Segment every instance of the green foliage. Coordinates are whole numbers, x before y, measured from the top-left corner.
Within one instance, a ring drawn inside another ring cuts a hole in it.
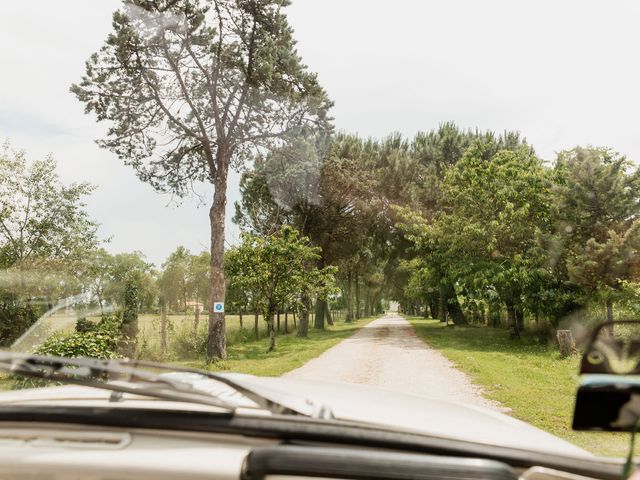
[[[86,357],[103,359],[118,358],[119,354],[117,350],[120,333],[120,320],[115,317],[106,316],[96,324],[85,319],[80,321],[81,327],[74,332],[65,334],[55,334],[35,349],[34,354],[74,358],[79,357]]]
[[[191,324],[182,324],[174,327],[171,337],[171,354],[179,359],[189,359],[191,360],[204,358],[206,354],[207,342],[206,330],[203,326],[199,331],[195,330]]]
[[[123,324],[128,324],[137,321],[138,317],[139,299],[139,288],[137,280],[133,277],[126,280],[125,286],[122,319]]]
[[[230,286],[244,292],[250,298],[255,309],[262,312],[269,325],[272,342],[271,349],[275,347],[275,334],[273,330],[273,316],[278,309],[288,305],[303,305],[303,297],[317,295],[323,299],[333,290],[335,269],[330,266],[319,270],[316,265],[320,255],[320,248],[311,246],[308,238],[302,236],[294,229],[285,225],[277,234],[261,237],[249,234],[243,234],[243,242],[227,251],[225,261]]]
[[[194,301],[207,306],[209,302],[210,260],[210,254],[206,251],[196,256],[181,245],[175,251],[171,253],[162,266],[162,271],[158,279],[160,294],[167,307],[174,311],[186,311],[188,303]]]
[[[39,310],[21,300],[18,296],[4,292],[0,292],[0,346],[9,346],[33,324],[37,320],[38,316]]]
[[[51,156],[42,160],[28,161],[24,153],[11,150],[9,144],[5,144],[0,149],[0,268],[19,267],[24,263],[31,268],[30,262],[36,259],[43,261],[56,259],[70,262],[78,260],[82,253],[97,245],[96,234],[97,225],[89,219],[82,199],[93,191],[94,187],[85,183],[63,186],[56,171],[56,162]]]
[[[575,356],[561,360],[556,344],[548,343],[541,344],[536,337],[524,334],[520,342],[509,342],[505,330],[494,328],[461,327],[447,328],[441,323],[414,317],[408,318],[418,334],[427,343],[441,352],[477,384],[482,387],[484,395],[490,399],[498,401],[505,407],[512,409],[512,415],[535,426],[567,440],[598,455],[623,456],[628,448],[628,435],[591,432],[575,432],[570,429],[576,390],[576,375],[579,358]]]
[[[556,231],[551,241],[555,247],[554,258],[558,274],[583,288],[587,293],[609,301],[620,298],[625,291],[622,287],[622,282],[637,278],[640,241],[640,172],[624,157],[609,149],[589,148],[578,148],[559,154],[555,170],[557,180],[554,188]]]
[[[121,321],[117,316],[104,316],[99,322],[95,323],[86,319],[79,319],[76,325],[76,331],[69,333],[58,333],[50,336],[34,350],[34,354],[38,355],[71,358],[87,358],[106,359],[121,358],[118,349]],[[48,385],[50,381],[19,376],[14,378],[12,389],[36,388]]]
[[[549,192],[550,182],[541,162],[526,147],[516,152],[503,150],[498,152],[488,160],[482,159],[483,147],[478,152],[471,148],[463,159],[448,171],[443,182],[443,192],[446,207],[443,213],[439,215],[430,232],[445,260],[448,270],[454,274],[457,281],[466,290],[473,292],[494,288],[505,302],[512,305],[520,304],[523,295],[537,288],[538,270],[542,268],[543,260],[538,253],[536,239],[540,229],[547,225],[550,211]]]
[[[86,252],[94,248],[97,243],[96,233],[97,225],[91,221],[85,209],[84,198],[93,191],[93,187],[86,183],[63,185],[56,171],[56,163],[51,156],[41,160],[28,161],[24,152],[13,150],[8,143],[0,147],[0,345],[8,345],[23,333],[47,309],[47,305],[56,302],[58,298],[76,294],[81,287],[77,272]]]
[[[162,3],[127,0],[113,16],[113,30],[100,50],[90,57],[82,81],[71,89],[89,112],[95,112],[99,121],[108,120],[114,125],[100,145],[113,151],[135,168],[140,177],[158,189],[186,195],[193,180],[212,181],[218,171],[227,169],[231,160],[241,161],[250,158],[251,149],[258,145],[269,146],[274,139],[303,124],[327,124],[326,112],[330,103],[313,73],[308,72],[295,50],[295,43],[280,1],[246,2],[227,2],[222,11],[201,0],[184,0]]]

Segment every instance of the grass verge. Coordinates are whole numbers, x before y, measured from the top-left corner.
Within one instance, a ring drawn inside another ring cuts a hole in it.
[[[225,370],[262,376],[278,376],[302,366],[308,361],[316,357],[342,340],[350,336],[371,321],[379,317],[368,317],[349,323],[337,322],[332,326],[328,326],[323,330],[309,329],[308,338],[301,338],[296,336],[295,332],[277,337],[277,346],[275,351],[267,353],[268,339],[253,340],[229,345],[227,350],[228,356],[227,360],[211,365],[207,365],[200,361],[180,362],[174,363],[199,368],[205,368],[211,370]]]
[[[183,360],[168,362],[172,364],[217,371],[223,370],[265,376],[278,376],[301,366],[307,362],[356,332],[378,316],[360,319],[351,323],[337,322],[332,326],[328,326],[323,330],[309,329],[307,338],[297,337],[295,331],[286,335],[278,335],[276,350],[267,354],[268,340],[264,334],[259,340],[248,339],[242,342],[229,344],[227,349],[228,355],[227,360],[213,364],[207,364],[202,360]],[[10,389],[13,381],[6,376],[0,375],[0,391]],[[247,334],[252,335],[248,329]]]
[[[445,327],[441,322],[414,317],[406,317],[424,341],[441,352],[484,389],[486,397],[500,402],[513,410],[512,415],[573,443],[598,455],[623,457],[628,452],[629,436],[625,434],[581,432],[571,431],[571,424],[578,379],[578,357],[561,359],[555,345],[540,345],[532,338],[524,337],[519,341],[509,340],[508,333],[503,329],[484,327]]]

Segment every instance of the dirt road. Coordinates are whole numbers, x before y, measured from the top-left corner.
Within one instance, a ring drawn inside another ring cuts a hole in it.
[[[437,351],[427,346],[416,334],[412,326],[403,318],[395,314],[387,314],[364,327],[355,334],[299,368],[285,375],[292,378],[319,380],[346,383],[364,384],[416,395],[483,406],[502,411],[506,410],[498,404],[482,397],[481,389],[472,383],[466,375],[454,367],[452,363]]]

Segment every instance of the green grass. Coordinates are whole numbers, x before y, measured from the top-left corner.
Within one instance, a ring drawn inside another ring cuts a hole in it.
[[[297,337],[295,330],[286,335],[281,334],[277,335],[277,346],[275,351],[267,353],[268,342],[264,322],[260,319],[261,338],[257,340],[253,339],[253,315],[244,317],[247,321],[241,333],[238,316],[226,315],[225,319],[227,323],[227,334],[232,340],[227,346],[228,360],[212,364],[206,364],[203,357],[194,359],[171,359],[167,363],[217,371],[223,370],[265,376],[278,376],[301,366],[354,333],[371,321],[379,317],[369,317],[349,323],[337,320],[333,326],[326,326],[324,330],[309,329],[307,338]],[[156,335],[156,318],[151,315],[141,315],[139,324],[142,336]],[[174,328],[192,331],[192,318],[181,316],[171,316],[170,320],[174,323]],[[0,391],[11,388],[12,380],[0,375]],[[198,335],[202,337],[205,331],[206,317],[202,316]]]
[[[628,434],[576,432],[570,430],[578,378],[578,357],[561,359],[555,345],[540,345],[532,338],[525,337],[519,341],[509,340],[507,330],[484,327],[445,327],[441,322],[414,317],[407,317],[419,336],[427,343],[440,351],[463,371],[468,374],[475,383],[483,387],[486,397],[500,402],[513,410],[512,415],[573,443],[598,455],[615,456],[625,456],[628,450]]]
[[[178,364],[213,370],[225,370],[263,376],[278,376],[297,368],[353,334],[365,325],[378,317],[371,317],[355,321],[351,323],[337,322],[332,326],[328,326],[323,330],[316,330],[310,327],[307,339],[298,337],[294,333],[278,336],[276,350],[267,354],[268,338],[254,340],[228,345],[228,359],[217,364],[207,365],[199,361],[177,362]]]
[[[138,319],[139,335],[139,340],[145,340],[151,345],[159,347],[160,341],[160,315],[148,314],[141,314]],[[176,314],[167,316],[169,327],[169,336],[172,330],[179,330],[183,328],[195,326],[195,318],[193,314]],[[240,330],[240,319],[239,315],[232,315],[226,314],[225,319],[226,331],[228,340],[232,340]],[[249,315],[243,315],[243,329],[253,332],[254,324],[254,314]],[[266,324],[262,319],[262,315],[259,315],[259,328],[260,336],[267,336]],[[198,326],[203,327],[208,323],[208,317],[206,313],[201,313]],[[289,319],[289,329],[293,324],[292,317],[290,314]],[[281,322],[283,327],[284,319],[284,315],[281,315]]]

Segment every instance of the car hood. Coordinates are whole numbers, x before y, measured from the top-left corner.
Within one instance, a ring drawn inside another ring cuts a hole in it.
[[[256,377],[239,374],[224,374],[256,390],[264,389],[263,393],[273,400],[285,402],[291,399],[291,395],[312,400],[316,408],[321,406],[331,410],[336,419],[376,424],[444,438],[455,439],[510,448],[516,448],[560,455],[594,457],[590,453],[564,440],[508,415],[483,407],[451,401],[437,400],[368,386],[282,378]],[[280,399],[275,392],[285,392]]]
[[[482,444],[569,456],[592,457],[589,453],[572,444],[510,416],[482,407],[450,401],[430,399],[367,386],[271,377],[257,377],[243,374],[225,373],[223,375],[273,401],[293,409],[310,414],[314,411],[331,411],[335,419],[372,424],[449,439],[455,439]],[[67,385],[67,386],[0,392],[0,406],[16,404],[40,405],[97,406],[109,401],[109,392],[92,388]],[[153,400],[133,396],[125,396],[125,401],[107,404],[111,407],[127,407],[160,408],[199,410],[211,408],[204,406]],[[219,397],[226,397],[238,404],[248,406],[252,403],[224,385],[214,382],[217,386],[209,389]]]

